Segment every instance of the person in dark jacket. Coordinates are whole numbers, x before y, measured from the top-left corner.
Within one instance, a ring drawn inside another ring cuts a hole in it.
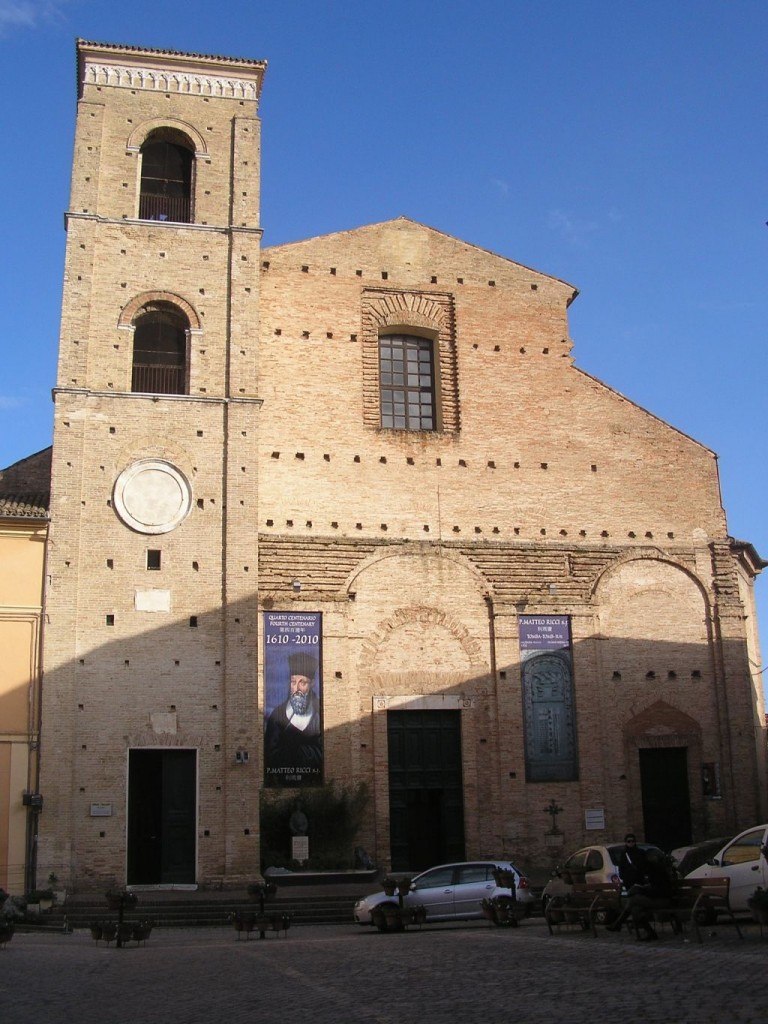
[[[660,850],[652,849],[647,851],[637,848],[634,835],[630,834],[625,838],[625,850],[620,859],[619,872],[628,893],[628,901],[620,917],[607,928],[612,931],[618,931],[625,920],[631,916],[639,941],[650,941],[659,938],[652,924],[654,910],[668,905],[674,894],[675,878],[665,855]],[[679,930],[679,923],[673,918],[673,930]]]
[[[637,845],[635,833],[627,833],[624,838],[625,848],[619,856],[618,871],[623,887],[628,893],[634,885],[642,884],[646,881],[647,869],[647,859],[645,851]]]
[[[676,880],[665,855],[660,850],[652,849],[647,852],[645,859],[646,879],[644,883],[637,884],[631,888],[628,906],[638,937],[642,942],[659,938],[652,924],[654,910],[668,906],[675,892]],[[679,922],[673,917],[672,922],[674,932],[679,930]]]

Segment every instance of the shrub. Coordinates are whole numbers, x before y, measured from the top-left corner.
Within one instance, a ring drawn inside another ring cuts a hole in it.
[[[324,786],[290,793],[263,791],[260,814],[262,869],[272,866],[295,869],[324,870],[341,870],[353,867],[355,841],[369,798],[368,790],[364,782],[357,785],[341,785],[331,781]],[[309,861],[301,866],[291,859],[291,835],[289,820],[298,799],[301,803],[302,809],[308,820]]]

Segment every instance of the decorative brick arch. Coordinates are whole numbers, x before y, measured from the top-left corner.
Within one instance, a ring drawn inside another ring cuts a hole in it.
[[[143,144],[151,133],[162,128],[169,128],[174,129],[187,137],[190,143],[196,159],[210,160],[205,140],[196,128],[187,122],[176,118],[167,117],[163,118],[154,118],[143,122],[132,130],[126,142],[126,153],[139,153]]]
[[[412,543],[405,549],[400,545],[389,545],[380,547],[356,564],[339,590],[348,595],[355,590],[357,580],[370,568],[387,559],[393,558],[404,559],[414,558],[421,559],[431,556],[451,563],[464,571],[473,579],[479,601],[483,599],[493,590],[491,581],[468,559],[460,552],[437,547],[433,544]]]
[[[701,742],[701,727],[694,719],[679,709],[662,700],[657,700],[627,722],[624,727],[624,736],[629,746],[642,747],[690,746],[699,746]]]
[[[400,293],[387,293],[378,303],[370,303],[370,317],[378,324],[380,333],[384,333],[385,328],[389,330],[414,328],[427,330],[437,337],[446,327],[446,309],[444,305],[428,296],[416,293]]]
[[[637,548],[629,551],[618,557],[608,565],[595,577],[591,586],[590,596],[592,600],[599,599],[599,590],[608,580],[612,576],[632,562],[642,560],[659,562],[679,571],[688,577],[700,591],[708,613],[711,605],[710,596],[706,587],[698,576],[686,565],[669,557],[660,548],[642,549]]]
[[[144,308],[156,303],[165,303],[175,306],[186,316],[190,331],[202,331],[202,326],[199,316],[191,304],[177,294],[163,291],[152,291],[139,294],[128,302],[121,312],[118,322],[118,328],[132,329],[138,313]]]
[[[379,624],[371,635],[362,642],[359,666],[361,674],[369,675],[373,672],[378,651],[392,633],[402,627],[416,622],[429,626],[438,626],[443,628],[457,641],[467,658],[469,664],[487,671],[479,643],[459,621],[449,614],[437,608],[425,605],[416,605],[398,609],[390,616]]]

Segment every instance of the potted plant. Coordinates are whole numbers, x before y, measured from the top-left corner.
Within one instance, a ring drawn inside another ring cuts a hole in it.
[[[54,901],[54,895],[52,889],[37,889],[30,891],[27,895],[27,910],[31,913],[39,913],[43,911],[51,909]]]
[[[59,885],[58,877],[52,870],[48,877],[48,886],[53,891],[54,901],[57,903],[64,903],[67,894],[66,889],[62,889]]]

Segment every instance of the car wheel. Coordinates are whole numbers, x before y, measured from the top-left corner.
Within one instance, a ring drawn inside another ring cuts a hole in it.
[[[609,908],[600,908],[595,913],[595,921],[597,925],[606,926],[612,924],[618,915],[616,911]]]

